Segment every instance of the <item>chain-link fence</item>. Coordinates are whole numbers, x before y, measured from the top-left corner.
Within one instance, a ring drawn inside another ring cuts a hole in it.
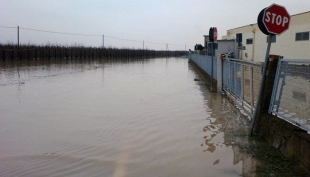
[[[288,121],[309,131],[310,131],[310,60],[301,60],[293,59],[291,60],[285,59],[279,60],[276,77],[271,100],[270,104],[269,113],[272,113]]]
[[[260,86],[261,76],[261,63],[257,63],[236,59],[231,59],[227,58],[223,60],[223,90],[227,93],[231,94],[235,98],[237,103],[242,107],[250,114],[254,113],[255,104],[258,97],[259,90]]]

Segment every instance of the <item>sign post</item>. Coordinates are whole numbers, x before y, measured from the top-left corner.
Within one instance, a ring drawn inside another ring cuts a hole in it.
[[[266,52],[265,60],[263,66],[262,77],[260,87],[259,94],[252,120],[251,125],[250,135],[252,135],[255,122],[256,119],[258,114],[258,110],[261,100],[261,96],[265,81],[266,73],[266,69],[269,55],[271,46],[271,40],[274,35],[279,35],[281,34],[289,28],[290,18],[290,16],[285,7],[282,6],[277,4],[273,4],[268,7],[263,9],[262,9],[257,18],[258,25],[261,31],[265,34],[269,36],[268,40],[268,44]]]
[[[211,27],[209,31],[209,39],[211,42],[211,91],[213,91],[213,64],[214,48],[214,41],[217,41],[217,28],[215,27]]]

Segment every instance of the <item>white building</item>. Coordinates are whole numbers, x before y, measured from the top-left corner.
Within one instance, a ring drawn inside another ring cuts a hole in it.
[[[310,59],[310,42],[309,38],[310,24],[310,11],[298,14],[291,16],[289,29],[280,35],[274,36],[272,40],[271,49],[270,54],[280,55],[287,59]],[[257,24],[251,24],[249,25],[227,30],[227,36],[222,36],[222,40],[235,39],[237,43],[240,42],[244,47],[245,45],[245,50],[240,50],[238,55],[240,59],[247,60],[257,61],[264,62],[267,48],[267,35],[263,34],[260,30]]]

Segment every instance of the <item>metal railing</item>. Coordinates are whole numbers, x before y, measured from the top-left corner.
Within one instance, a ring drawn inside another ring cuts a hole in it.
[[[260,83],[261,77],[261,69],[262,63],[257,63],[251,62],[238,59],[231,59],[227,58],[223,60],[223,67],[222,71],[223,77],[223,90],[233,96],[235,99],[236,104],[244,109],[248,114],[252,115],[254,111],[256,101],[258,97]]]
[[[310,60],[303,60],[293,59],[289,60],[287,59],[279,60],[273,91],[270,103],[269,112],[270,114],[274,114],[281,118],[286,120],[310,132]]]
[[[217,58],[215,57],[213,57],[213,68],[211,67],[212,65],[212,57],[207,55],[193,54],[189,54],[189,58],[193,61],[202,69],[210,76],[211,76],[211,71],[213,74],[213,79],[217,79]],[[213,69],[213,73],[212,71]]]

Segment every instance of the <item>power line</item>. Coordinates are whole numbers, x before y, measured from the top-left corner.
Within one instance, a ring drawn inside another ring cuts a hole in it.
[[[134,40],[128,39],[124,39],[110,36],[106,36],[106,35],[104,36],[110,38],[114,39],[126,41],[137,42],[144,42],[142,41]]]
[[[146,43],[156,45],[166,45],[163,43],[156,43],[152,42],[144,41]]]
[[[0,26],[2,28],[17,28],[15,27],[3,26]]]
[[[170,44],[169,42],[169,45],[174,46],[183,46],[185,45],[175,44]]]
[[[62,32],[52,31],[37,29],[28,28],[20,27],[20,29],[32,31],[42,32],[46,33],[61,34],[68,35],[85,36],[92,36],[96,37],[99,36],[103,36],[100,34],[101,35],[97,34],[86,34],[76,33]],[[119,40],[122,40],[134,42],[142,42],[142,41],[127,39],[120,38],[116,37],[110,36],[105,35],[105,37]],[[16,28],[16,27],[0,26],[0,27],[5,28]]]
[[[51,31],[43,30],[36,29],[24,28],[19,28],[21,29],[33,31],[43,32],[47,33],[62,34],[69,35],[84,36],[92,36],[94,37],[101,36],[103,35],[95,34],[82,34],[76,33],[60,32]],[[142,41],[127,39],[120,38],[116,37],[110,36],[105,35],[105,37],[114,39],[119,40],[134,42],[142,42]]]
[[[40,32],[47,33],[57,34],[68,35],[81,36],[96,37],[100,36],[100,37],[104,36],[101,34],[89,34],[75,33],[63,32],[53,31],[37,29],[21,27],[18,28],[24,30]],[[111,36],[103,35],[105,36],[104,37],[118,40],[134,42],[138,42],[151,44],[156,45],[166,45],[169,43],[159,43],[151,42],[140,40],[127,39],[121,38]],[[16,29],[16,27],[8,26],[4,26],[0,25],[0,28],[3,28]],[[169,44],[171,46],[183,46],[185,45]]]
[[[69,35],[84,36],[102,36],[102,35],[86,34],[72,33],[62,32],[50,31],[37,29],[33,29],[20,27],[20,29],[22,29],[32,31],[42,32],[47,33],[62,34]]]

